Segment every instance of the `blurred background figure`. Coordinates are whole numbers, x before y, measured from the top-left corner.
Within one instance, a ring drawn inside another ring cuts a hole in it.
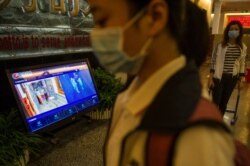
[[[243,79],[245,75],[246,66],[245,61],[247,49],[246,45],[242,42],[243,32],[242,24],[238,21],[231,21],[226,27],[224,31],[223,41],[217,44],[213,52],[209,79],[208,83],[208,87],[212,90],[212,96],[213,100],[218,106],[223,116],[227,108],[227,104],[234,89],[237,83],[239,84],[237,88],[241,88]]]

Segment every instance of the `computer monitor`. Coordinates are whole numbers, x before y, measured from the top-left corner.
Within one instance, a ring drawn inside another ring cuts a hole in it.
[[[27,128],[31,132],[36,132],[43,131],[56,124],[60,126],[60,123],[67,119],[73,119],[81,113],[85,112],[95,107],[99,104],[99,98],[95,84],[90,70],[90,66],[87,59],[83,59],[85,60],[69,61],[53,64],[44,64],[37,66],[27,66],[23,68],[7,69],[6,72],[14,93]]]

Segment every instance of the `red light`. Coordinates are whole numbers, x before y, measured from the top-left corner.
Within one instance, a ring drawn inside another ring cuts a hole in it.
[[[227,19],[228,17],[228,22],[230,22],[236,20],[241,22],[244,28],[250,28],[250,15],[241,16],[243,15],[239,16],[228,16]]]
[[[19,79],[20,77],[21,76],[17,73],[13,73],[12,76],[13,79]]]

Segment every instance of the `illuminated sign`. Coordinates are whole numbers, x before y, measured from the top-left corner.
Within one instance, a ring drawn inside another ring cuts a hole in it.
[[[85,9],[80,9],[80,0],[49,0],[50,2],[50,13],[58,13],[63,14],[67,13],[70,16],[74,17],[79,15],[80,12],[86,16],[89,14],[89,9],[88,5]],[[21,7],[23,11],[23,12],[30,13],[38,11],[44,11],[48,10],[45,8],[44,10],[44,6],[38,4],[39,1],[41,2],[39,3],[46,2],[43,0],[30,0],[28,4],[26,4]],[[10,0],[0,0],[0,10],[7,6],[10,2]]]
[[[73,9],[68,11],[68,15],[72,16],[76,16],[78,15],[80,10],[79,5],[79,0],[66,0],[68,1],[60,0],[59,2],[55,0],[51,0],[51,13],[64,13],[66,12],[66,8],[70,5],[72,5],[69,7]],[[37,1],[38,0],[31,0],[31,3],[28,5],[22,7],[23,11],[28,12],[32,12],[36,11]]]
[[[230,22],[234,20],[236,20],[241,22],[244,28],[250,28],[250,15],[229,15],[231,16],[227,16],[228,22]]]
[[[1,35],[0,38],[0,51],[9,50],[13,50],[11,49],[17,50],[36,49],[41,48],[45,49],[54,48],[69,48],[86,47],[90,47],[90,44],[89,35],[68,35],[60,36],[52,35],[54,36],[48,35],[38,36],[37,34],[36,36],[30,35]]]

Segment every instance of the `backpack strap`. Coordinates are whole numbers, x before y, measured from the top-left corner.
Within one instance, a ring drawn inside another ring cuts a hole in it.
[[[210,119],[211,121],[211,119],[216,121],[220,121],[220,123],[223,119],[223,118],[218,109],[216,105],[204,98],[201,98],[198,103],[195,109],[195,110],[189,120],[189,122],[193,122],[201,120]]]

